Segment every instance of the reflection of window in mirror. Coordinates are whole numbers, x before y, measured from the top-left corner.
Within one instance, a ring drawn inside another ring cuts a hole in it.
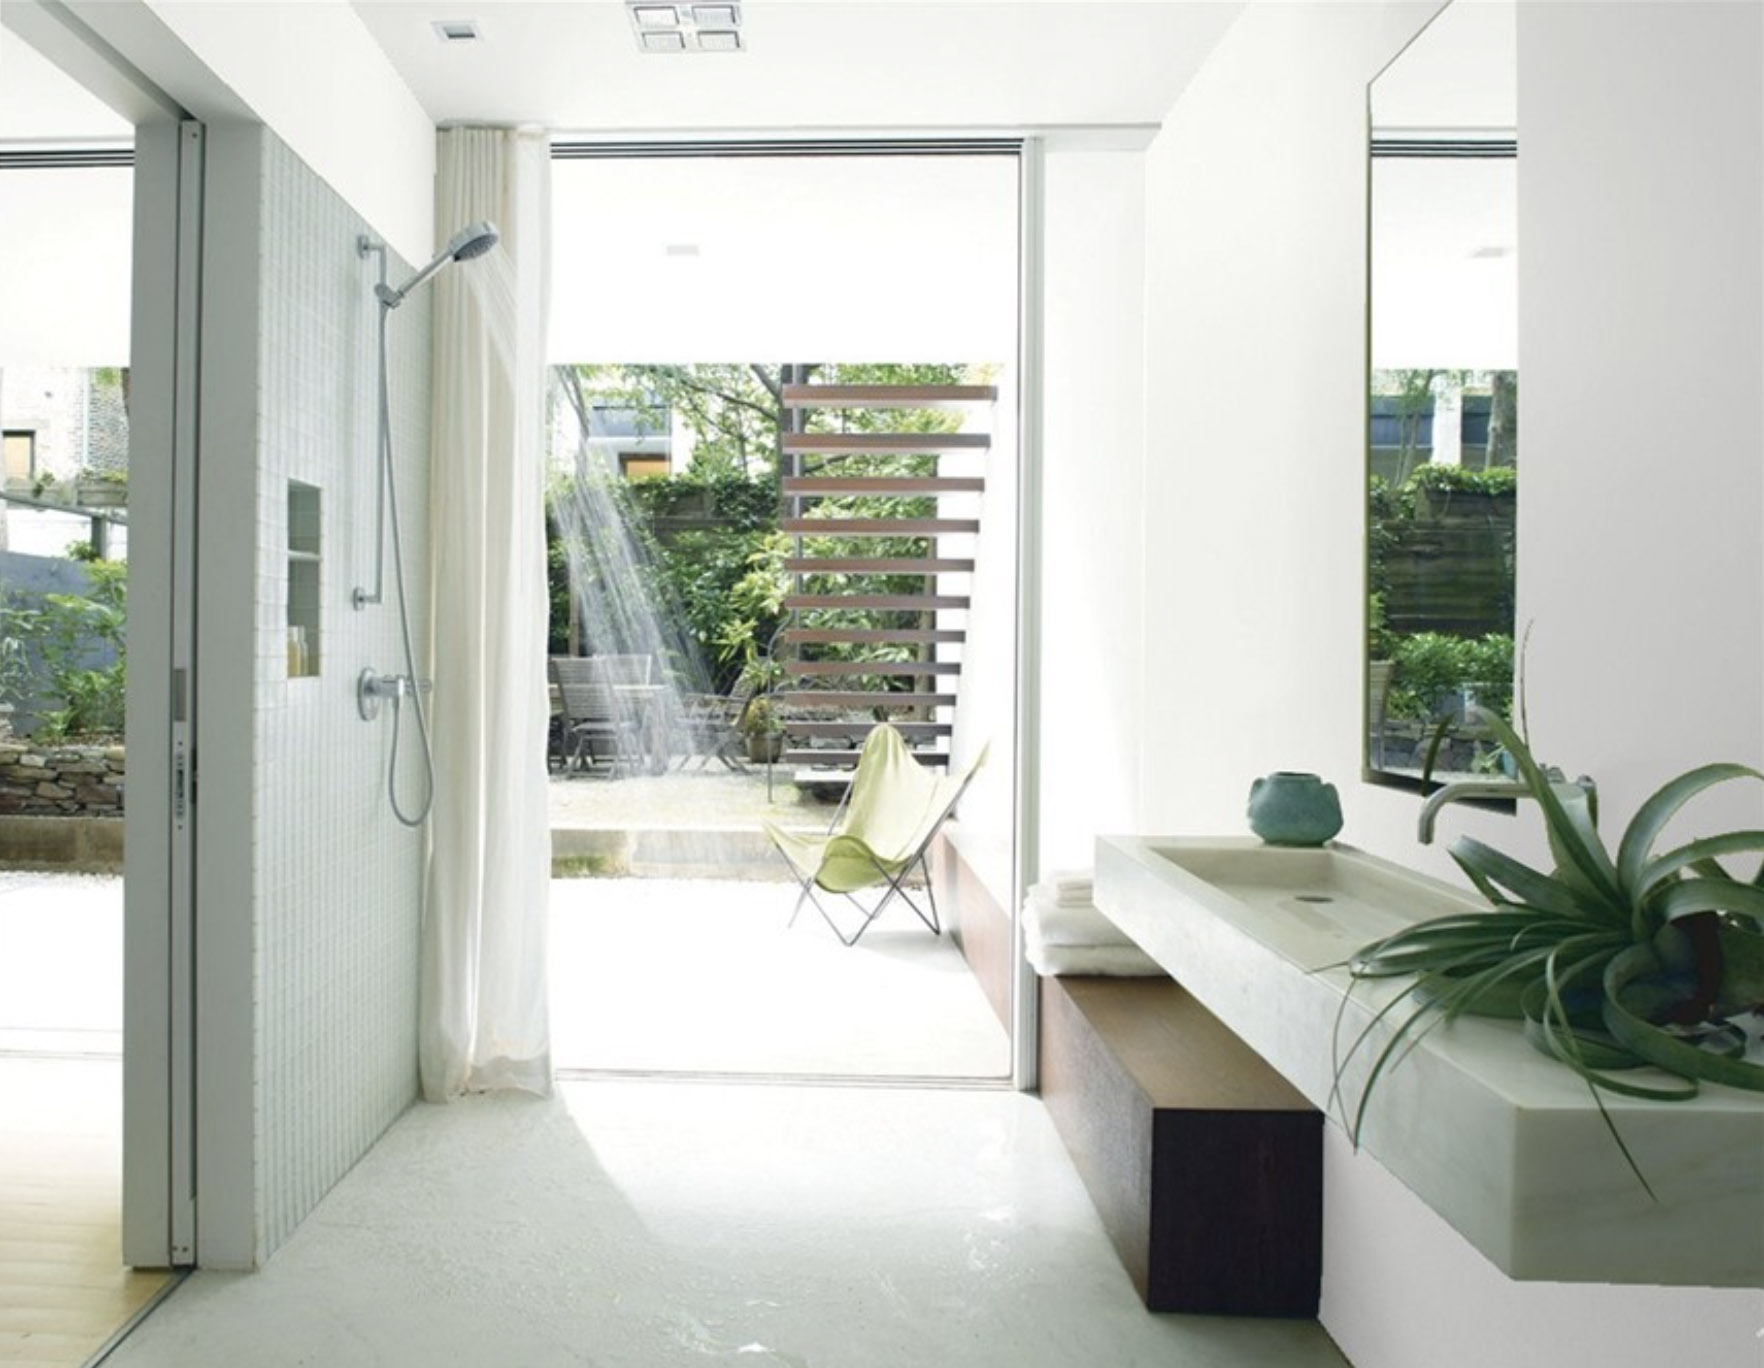
[[[1450,4],[1372,84],[1369,274],[1368,495],[1366,762],[1368,778],[1419,785],[1424,774],[1441,782],[1499,768],[1500,757],[1474,722],[1475,705],[1511,716],[1514,688],[1515,509],[1517,485],[1517,177],[1514,82],[1515,19],[1512,4]]]

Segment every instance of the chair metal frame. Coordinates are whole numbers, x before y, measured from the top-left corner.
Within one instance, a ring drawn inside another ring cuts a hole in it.
[[[713,757],[733,772],[747,769],[741,751],[743,739],[740,724],[748,704],[756,694],[756,681],[747,673],[739,677],[727,695],[693,693],[685,695],[683,717],[693,749],[692,754],[682,756],[679,767],[682,771],[695,758],[700,771]]]

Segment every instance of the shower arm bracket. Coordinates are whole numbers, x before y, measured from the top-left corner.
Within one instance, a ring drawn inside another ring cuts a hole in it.
[[[385,485],[386,478],[383,425],[390,419],[386,409],[386,397],[382,391],[378,398],[374,461],[376,469],[375,581],[372,593],[360,585],[352,590],[351,605],[358,611],[381,604],[383,600]],[[381,331],[380,346],[385,346],[384,331],[388,309],[384,299],[388,277],[388,255],[385,243],[365,233],[357,237],[358,257],[377,256],[378,279],[375,295],[380,305],[378,320]]]

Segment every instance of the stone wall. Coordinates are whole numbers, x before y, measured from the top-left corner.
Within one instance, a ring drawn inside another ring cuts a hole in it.
[[[123,812],[125,752],[121,745],[42,745],[23,737],[0,738],[0,815],[91,817],[121,817]]]

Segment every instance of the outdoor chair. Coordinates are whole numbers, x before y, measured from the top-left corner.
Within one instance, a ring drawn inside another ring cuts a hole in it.
[[[597,760],[605,759],[613,776],[637,762],[641,749],[637,728],[622,705],[598,657],[551,656],[549,663],[551,677],[559,691],[565,768],[579,772],[591,768]]]
[[[765,822],[765,829],[802,888],[788,924],[793,925],[805,901],[813,904],[845,946],[852,946],[896,898],[906,902],[935,935],[941,932],[927,859],[930,844],[956,805],[985,756],[985,749],[959,773],[941,776],[914,760],[900,732],[890,724],[878,724],[865,741],[852,782],[826,835],[802,835]],[[820,894],[842,895],[857,909],[860,919],[849,936],[832,914]],[[916,870],[924,877],[924,907],[908,891],[907,882]],[[868,892],[880,894],[867,904],[858,894]]]
[[[700,770],[711,759],[716,759],[731,770],[743,770],[741,723],[744,712],[756,689],[756,680],[745,671],[726,695],[693,693],[682,697],[683,718],[691,744],[691,755],[682,758],[681,768],[695,756]]]
[[[648,685],[652,683],[654,656],[650,654],[611,654],[586,657],[596,663],[606,683],[613,686]]]

